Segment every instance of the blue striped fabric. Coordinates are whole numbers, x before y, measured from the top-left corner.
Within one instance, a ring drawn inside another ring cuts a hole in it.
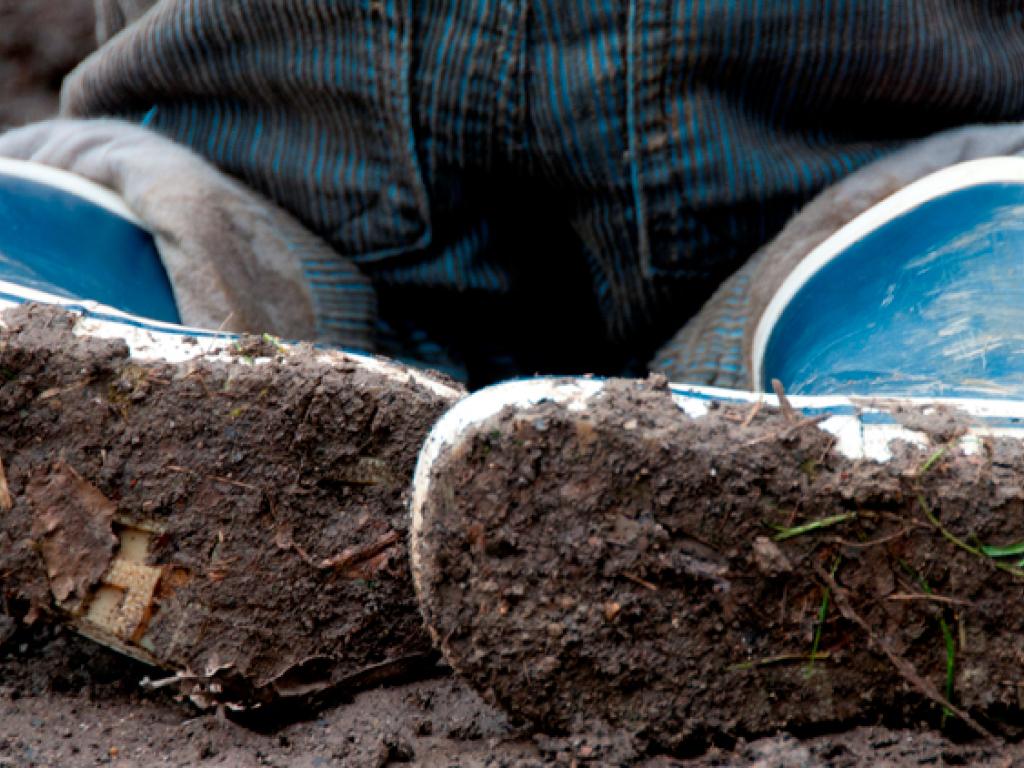
[[[395,330],[418,318],[419,330],[464,362],[489,353],[487,318],[463,319],[467,329],[432,324],[438,305],[448,314],[492,305],[503,312],[540,313],[554,325],[573,310],[535,302],[537,283],[566,281],[544,294],[595,308],[581,329],[593,354],[578,365],[611,373],[652,352],[693,314],[719,283],[773,235],[800,205],[828,184],[907,141],[958,124],[1024,118],[1024,5],[986,0],[628,0],[159,0],[147,15],[110,40],[65,86],[65,109],[76,115],[118,115],[141,121],[192,147],[289,210],[372,277],[392,336],[384,350],[415,355],[417,342]],[[364,301],[329,264],[306,264],[324,306]],[[565,336],[555,331],[540,338],[509,339],[507,372],[530,372],[535,347],[565,345]]]

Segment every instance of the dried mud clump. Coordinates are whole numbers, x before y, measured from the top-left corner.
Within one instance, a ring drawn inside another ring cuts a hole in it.
[[[587,717],[601,717],[673,751],[698,751],[713,741],[790,729],[805,732],[879,720],[915,726],[923,721],[962,735],[994,733],[1015,740],[1024,722],[1024,564],[1024,448],[1014,439],[986,438],[967,456],[955,439],[925,449],[898,443],[889,463],[846,459],[816,422],[789,411],[717,408],[698,420],[682,414],[664,388],[612,382],[585,414],[547,403],[492,418],[435,465],[435,485],[425,508],[419,580],[426,619],[454,667],[481,692],[544,729],[567,731]]]
[[[234,359],[201,358],[176,365],[132,359],[125,344],[74,334],[76,316],[51,308],[29,306],[5,312],[0,340],[0,453],[9,499],[0,509],[0,605],[26,623],[57,613],[83,633],[144,660],[178,672],[184,691],[202,698],[249,706],[281,697],[308,697],[386,679],[433,660],[411,585],[406,552],[408,485],[424,434],[457,393],[445,397],[419,379],[385,376],[337,355],[329,362],[312,348],[273,349],[273,357],[257,361],[228,347]]]

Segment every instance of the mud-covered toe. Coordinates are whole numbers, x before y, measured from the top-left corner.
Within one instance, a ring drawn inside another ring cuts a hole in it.
[[[1016,733],[1022,720],[1019,638],[1024,636],[1024,610],[1017,599],[1023,576],[1021,403],[990,401],[877,401],[819,398],[784,400],[723,390],[674,389],[661,382],[542,379],[510,383],[476,393],[458,404],[434,427],[420,459],[415,482],[411,555],[415,582],[427,625],[452,666],[481,693],[546,729],[564,731],[580,720],[603,719],[675,750],[715,739],[885,718],[979,732]]]
[[[198,701],[244,707],[380,680],[428,660],[432,648],[418,613],[406,555],[408,493],[417,454],[429,427],[462,393],[450,382],[374,358],[283,343],[271,337],[251,338],[193,331],[69,301],[77,310],[41,305],[14,306],[5,298],[0,316],[0,588],[5,609],[27,623],[53,615],[79,632],[165,670],[153,672]]]

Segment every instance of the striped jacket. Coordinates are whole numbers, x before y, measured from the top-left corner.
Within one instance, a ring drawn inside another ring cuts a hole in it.
[[[194,148],[217,165],[284,206],[371,277],[380,303],[380,349],[437,362],[445,358],[476,381],[534,370],[637,372],[656,348],[692,315],[715,287],[785,223],[795,210],[826,185],[909,140],[956,125],[1024,119],[1024,3],[981,0],[394,0],[98,0],[107,41],[65,84],[64,111],[78,116],[116,115],[144,123]],[[307,277],[315,284],[323,276],[310,264]]]

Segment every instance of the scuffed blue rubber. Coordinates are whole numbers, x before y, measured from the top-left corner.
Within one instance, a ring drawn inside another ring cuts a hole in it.
[[[762,380],[780,379],[788,393],[803,395],[823,394],[980,397],[1024,397],[1024,185],[1013,183],[986,183],[945,194],[898,216],[846,248],[806,282],[785,308],[771,332],[765,351]]]
[[[141,317],[177,324],[180,318],[168,278],[151,235],[133,222],[93,202],[61,188],[0,171],[0,279],[65,298],[91,300]]]

